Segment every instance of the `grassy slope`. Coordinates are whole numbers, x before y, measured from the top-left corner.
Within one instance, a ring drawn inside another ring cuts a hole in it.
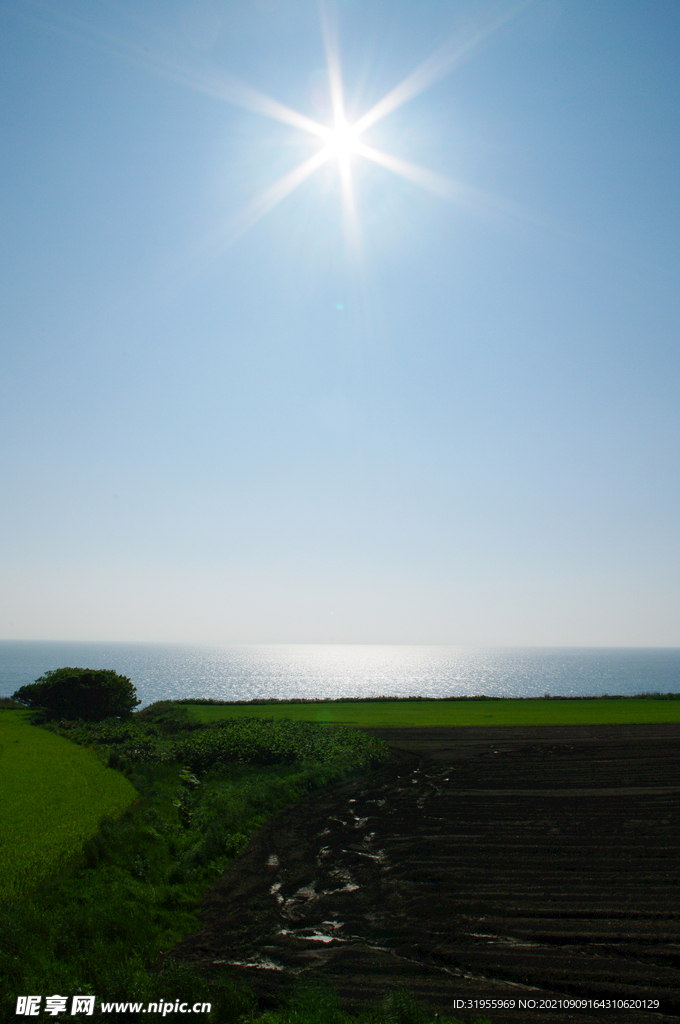
[[[103,765],[93,751],[78,747],[62,738],[30,725],[28,711],[3,711],[0,715],[0,898],[11,899],[26,893],[51,876],[82,849],[83,843],[97,832],[102,816],[116,817],[137,798],[138,793],[126,778]]]
[[[255,717],[340,724],[368,728],[390,727],[445,726],[577,725],[680,722],[680,700],[595,699],[581,700],[508,699],[483,701],[393,701],[360,702],[214,706],[204,705],[186,705],[191,717],[200,722],[212,722],[230,718]]]

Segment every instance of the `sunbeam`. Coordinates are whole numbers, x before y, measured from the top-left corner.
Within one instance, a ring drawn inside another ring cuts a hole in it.
[[[345,112],[344,92],[341,69],[336,12],[323,0],[319,0],[319,12],[330,86],[331,102],[334,124],[324,137],[327,154],[338,161],[343,207],[345,233],[349,247],[358,259],[360,248],[359,227],[353,185],[351,167],[351,158],[356,153],[359,134],[353,126],[348,124]]]
[[[82,21],[71,12],[59,11],[59,20],[54,19],[55,12],[48,8],[43,8],[44,19],[33,18],[38,24],[48,26],[54,32],[69,39],[95,48],[131,65],[233,106],[242,108],[322,138],[326,137],[328,128],[308,116],[277,101],[215,67],[197,67],[167,52],[156,51],[147,46],[136,45],[110,32],[106,32]]]
[[[345,123],[344,97],[340,62],[337,23],[334,13],[328,5],[320,0],[319,7],[320,19],[329,79],[332,110],[334,121],[336,127]]]
[[[247,205],[232,223],[227,233],[228,237],[228,244],[235,240],[269,212],[328,160],[329,154],[328,149],[323,149],[299,165],[287,174],[282,176]]]
[[[470,29],[462,30],[446,42],[363,115],[356,123],[354,127],[357,132],[361,133],[407,102],[430,87],[449,74],[466,59],[472,57],[481,47],[486,40],[503,25],[518,14],[534,0],[522,0],[517,4],[500,12],[482,29]]]
[[[465,186],[443,175],[378,150],[361,143],[357,143],[356,150],[358,154],[391,171],[420,186],[434,195],[444,199],[453,200],[460,199],[465,191]]]

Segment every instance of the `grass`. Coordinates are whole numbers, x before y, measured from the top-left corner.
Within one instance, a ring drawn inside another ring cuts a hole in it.
[[[363,728],[455,726],[536,726],[617,724],[645,724],[669,722],[680,722],[680,700],[633,698],[598,698],[594,699],[536,699],[424,700],[390,700],[305,703],[283,703],[234,705],[185,704],[190,716],[195,722],[208,723],[245,718],[259,718],[282,721],[325,723]]]
[[[97,832],[103,817],[116,818],[138,797],[137,791],[124,776],[104,766],[93,751],[76,746],[63,738],[35,728],[30,723],[30,712],[11,710],[0,713],[0,899],[12,899],[22,896],[59,871],[83,849],[83,844]]]

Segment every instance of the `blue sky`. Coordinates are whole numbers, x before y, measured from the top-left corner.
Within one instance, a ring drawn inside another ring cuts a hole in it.
[[[352,0],[321,8],[306,0],[126,0],[103,3],[9,0],[0,10],[2,178],[1,566],[0,638],[34,639],[533,645],[680,645],[678,312],[680,7],[670,0],[544,0],[516,5],[449,0]],[[242,84],[325,125],[332,125],[327,48],[340,56],[347,122],[355,121],[420,66],[431,83],[367,129],[360,142],[432,173],[421,185],[354,152],[350,160],[355,216],[346,211],[339,160],[331,158],[258,220],[250,215],[275,183],[325,147],[323,139],[237,103]]]

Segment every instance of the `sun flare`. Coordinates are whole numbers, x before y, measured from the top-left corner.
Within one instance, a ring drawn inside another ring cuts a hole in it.
[[[459,64],[484,46],[489,36],[533,0],[499,0],[500,7],[485,25],[471,25],[446,41],[399,83],[354,122],[348,123],[345,114],[345,102],[340,60],[337,25],[331,0],[318,0],[324,40],[333,124],[324,124],[236,80],[223,76],[218,83],[189,74],[184,70],[162,64],[161,70],[198,89],[225,101],[273,119],[315,137],[321,144],[319,149],[291,170],[283,174],[249,202],[234,219],[224,235],[228,245],[257,222],[326,163],[335,161],[339,174],[346,229],[354,247],[359,248],[359,224],[353,177],[355,157],[367,160],[418,185],[435,196],[449,200],[488,204],[492,199],[480,190],[472,189],[446,176],[380,150],[363,141],[364,132],[445,77]]]

